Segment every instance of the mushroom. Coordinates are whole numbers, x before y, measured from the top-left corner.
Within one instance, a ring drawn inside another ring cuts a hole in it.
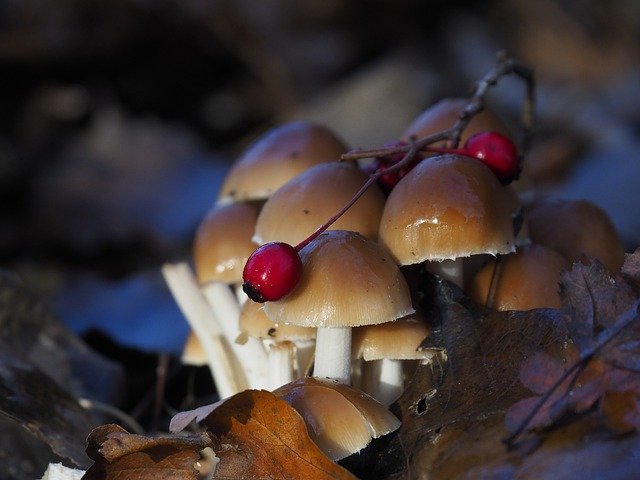
[[[446,98],[439,101],[428,108],[415,119],[403,133],[401,137],[402,140],[407,140],[424,137],[438,133],[451,128],[458,120],[460,115],[468,105],[469,101],[465,98]],[[509,136],[511,135],[504,123],[490,110],[484,109],[472,118],[467,127],[462,133],[460,140],[462,144],[470,137],[477,133],[485,131],[494,131]]]
[[[240,334],[236,342],[245,343],[250,338],[259,339],[267,345],[268,353],[268,366],[269,388],[273,389],[302,376],[304,369],[309,362],[315,342],[316,329],[291,325],[275,323],[268,319],[263,310],[263,305],[248,299],[241,309],[239,326]]]
[[[282,241],[295,245],[307,237],[348,202],[367,180],[367,176],[352,163],[340,162],[329,162],[312,167],[294,178],[278,189],[265,204],[258,217],[253,240],[260,245],[272,241]],[[377,239],[378,227],[385,200],[383,193],[376,185],[372,185],[354,205],[329,228],[335,230],[345,230],[356,231],[369,238]]]
[[[338,159],[348,148],[329,128],[305,122],[291,122],[276,127],[265,133],[246,149],[242,156],[234,163],[223,184],[218,197],[218,203],[227,203],[239,201],[266,199],[282,185],[303,171],[317,164]]]
[[[513,252],[515,248],[510,204],[505,197],[504,189],[490,170],[478,160],[456,155],[444,155],[425,159],[400,180],[387,199],[380,223],[379,242],[388,249],[399,264],[404,265],[426,262],[424,267],[463,287],[462,257],[480,254],[501,254]]]
[[[288,402],[303,418],[306,424],[311,438],[328,457],[336,461],[360,451],[374,439],[394,431],[400,426],[400,421],[382,405],[366,394],[334,380],[306,377],[282,386],[272,393]]]
[[[430,330],[423,317],[418,312],[392,322],[358,327],[353,330],[352,350],[355,358],[364,359],[362,389],[384,405],[389,405],[399,397],[404,389],[404,361],[413,360],[419,360],[426,361],[436,354],[433,350],[423,350],[419,348],[422,342],[429,334]]]
[[[350,383],[351,345],[351,327],[392,321],[414,312],[406,282],[399,269],[387,252],[376,243],[355,232],[331,230],[321,234],[300,251],[303,268],[301,280],[295,289],[281,300],[266,303],[264,309],[267,316],[274,322],[317,328],[314,376],[332,378],[344,383]]]
[[[598,259],[612,272],[619,272],[624,260],[624,249],[621,241],[610,219],[602,209],[587,200],[569,200],[554,198],[543,198],[535,200],[525,207],[525,215],[528,219],[531,241],[550,247],[560,253],[571,262],[578,260],[582,254]]]
[[[567,267],[568,263],[566,259],[556,251],[541,245],[533,244],[519,248],[516,253],[502,257],[500,268],[496,272],[496,260],[489,262],[475,275],[468,288],[468,295],[482,305],[486,304],[492,281],[496,282],[491,305],[486,306],[499,310],[528,310],[536,308],[558,308],[562,306],[558,283],[561,272]],[[494,271],[497,278],[493,281]]]

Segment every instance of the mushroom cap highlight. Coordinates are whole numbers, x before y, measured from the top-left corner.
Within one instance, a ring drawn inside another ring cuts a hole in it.
[[[233,165],[222,186],[218,198],[223,203],[261,199],[266,199],[281,186],[289,180],[305,170],[319,163],[337,160],[347,149],[346,145],[330,130],[326,127],[305,122],[290,122],[271,129],[256,140]]]
[[[265,303],[264,310],[271,321],[309,327],[349,327],[387,322],[413,313],[409,289],[401,272],[387,251],[376,243],[355,232],[336,230],[324,232],[299,252],[303,266],[302,278],[294,291],[279,301]]]
[[[502,257],[492,308],[499,310],[528,310],[536,308],[560,308],[562,304],[559,292],[559,280],[561,272],[568,266],[567,260],[556,251],[541,245],[532,244],[519,249],[516,253]],[[481,269],[472,280],[468,288],[469,296],[479,303],[485,305],[493,275],[496,260],[492,260]]]
[[[380,223],[379,240],[391,253],[400,265],[406,265],[429,261],[449,260],[483,253],[504,254],[514,251],[514,239],[510,203],[505,197],[503,188],[493,173],[478,160],[456,155],[444,155],[423,160],[399,181],[388,197]]]
[[[348,202],[367,180],[368,176],[353,164],[345,162],[331,162],[314,166],[294,178],[278,189],[265,204],[257,220],[254,241],[260,244],[276,241],[282,241],[295,245],[306,238]],[[372,185],[356,202],[350,209],[328,228],[335,230],[347,230],[356,231],[369,238],[377,238],[379,223],[386,197],[376,185]]]
[[[525,208],[525,213],[529,226],[529,232],[532,242],[547,246],[562,254],[571,262],[578,260],[582,254],[598,259],[612,272],[619,272],[624,260],[624,248],[616,230],[607,214],[596,205],[586,200],[570,200],[555,198],[541,198],[534,201]]]
[[[248,258],[257,247],[251,240],[258,216],[259,208],[253,203],[236,203],[216,206],[208,212],[196,231],[193,248],[194,262],[197,279],[200,284],[216,281],[227,283],[242,283],[242,274],[244,266]]]
[[[387,434],[399,428],[400,422],[396,417],[377,401],[363,392],[335,381],[306,377],[277,388],[273,393],[287,402],[301,415],[307,425],[310,436],[323,452],[333,460],[339,460],[363,449],[371,440]]]

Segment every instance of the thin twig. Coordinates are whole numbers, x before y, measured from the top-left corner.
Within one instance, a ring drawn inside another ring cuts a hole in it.
[[[598,334],[591,346],[580,353],[579,359],[557,379],[551,387],[545,393],[534,406],[530,412],[510,436],[506,437],[503,441],[508,447],[512,447],[515,439],[522,434],[542,407],[562,384],[578,369],[590,360],[631,323],[638,318],[640,307],[640,301],[636,301],[630,309],[628,310],[612,325]]]

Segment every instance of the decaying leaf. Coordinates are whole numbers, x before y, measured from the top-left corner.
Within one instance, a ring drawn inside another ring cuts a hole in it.
[[[640,291],[640,247],[638,247],[633,254],[625,254],[625,260],[621,271],[622,275],[630,284],[634,285],[636,289]]]
[[[302,478],[311,480],[326,479],[354,479],[353,475],[326,457],[310,439],[304,422],[297,412],[287,403],[267,391],[247,390],[228,399],[210,413],[202,422],[212,439],[212,446],[220,460],[215,471],[215,478],[244,478],[248,479],[261,478],[298,479]]]
[[[520,384],[519,377],[520,365],[537,351],[545,351],[555,357],[563,351],[566,337],[561,311],[552,309],[542,309],[523,312],[502,312],[486,311],[472,303],[451,285],[439,283],[436,292],[437,312],[440,317],[440,325],[422,346],[432,348],[445,346],[448,360],[439,364],[426,365],[419,367],[396,406],[396,412],[403,424],[374,470],[373,475],[380,478],[395,478],[412,477],[411,472],[420,471],[420,475],[428,477],[432,466],[430,451],[446,429],[458,424],[477,421],[495,414],[501,414],[513,403],[530,395],[529,391]],[[496,442],[500,449],[505,449],[501,442]]]
[[[200,457],[200,451],[211,444],[210,438],[205,434],[194,435],[186,437],[170,436],[170,435],[150,437],[131,434],[116,425],[110,424],[98,427],[92,431],[87,441],[87,454],[95,462],[84,475],[82,480],[123,480],[127,479],[146,480],[197,480],[198,474],[196,463]]]
[[[629,431],[640,425],[637,400],[640,393],[640,302],[634,289],[621,277],[609,274],[596,260],[587,265],[576,264],[573,269],[563,274],[561,284],[566,313],[565,318],[567,329],[574,346],[568,349],[563,358],[553,358],[539,353],[521,367],[520,381],[539,396],[525,399],[515,403],[508,411],[506,417],[506,427],[516,435],[523,431],[550,426],[566,412],[583,413],[599,402],[600,412],[609,426],[616,431]]]

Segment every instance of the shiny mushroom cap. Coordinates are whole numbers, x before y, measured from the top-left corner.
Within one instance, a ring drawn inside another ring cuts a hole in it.
[[[514,239],[510,203],[505,197],[504,190],[493,173],[479,161],[466,157],[454,155],[444,155],[423,160],[399,182],[388,197],[380,224],[379,240],[391,253],[400,265],[420,263],[426,260],[433,261],[449,260],[483,253],[500,254],[514,252]]]
[[[578,260],[582,254],[598,259],[609,269],[613,272],[619,272],[624,260],[624,249],[621,241],[610,219],[605,212],[591,202],[584,200],[569,200],[553,198],[536,199],[524,209],[529,225],[529,233],[532,241],[549,247],[559,252],[571,262]]]
[[[387,322],[414,312],[408,287],[401,272],[389,254],[376,243],[355,232],[333,230],[326,231],[300,251],[303,268],[302,278],[293,292],[279,301],[266,303],[264,309],[266,314],[272,321],[310,327],[349,327]]]
[[[323,452],[333,460],[339,460],[360,451],[369,444],[371,440],[395,431],[400,425],[400,421],[382,405],[370,396],[349,386],[333,381],[306,377],[277,388],[273,393],[287,402],[301,415],[307,425],[311,437]]]
[[[428,352],[419,350],[420,343],[430,334],[430,329],[422,316],[417,313],[393,321],[381,324],[358,327],[353,330],[352,343],[352,351],[355,358],[362,358],[366,361],[385,359],[404,360],[418,360],[427,358],[432,355]]]
[[[332,132],[325,127],[304,122],[292,122],[274,128],[263,135],[249,147],[233,166],[224,182],[218,197],[220,203],[225,203],[258,199],[266,199],[281,186],[289,180],[310,167],[320,163],[337,160],[347,149],[346,145]]]
[[[344,162],[330,162],[315,166],[297,176],[278,189],[265,204],[258,218],[254,239],[255,242],[261,244],[273,241],[282,241],[295,245],[307,237],[348,202],[367,180],[367,175],[353,164]],[[376,185],[372,185],[356,203],[329,228],[333,230],[349,230],[358,232],[369,238],[377,239],[378,227],[385,201],[384,195]]]
[[[441,100],[434,104],[417,117],[403,133],[400,139],[407,140],[414,138],[420,138],[435,134],[443,131],[452,128],[459,118],[460,115],[468,103],[468,99],[460,98],[447,98]],[[510,134],[503,122],[490,110],[485,109],[471,119],[470,123],[462,133],[461,140],[462,145],[470,136],[483,131],[494,131],[509,136]]]
[[[536,308],[561,308],[561,300],[558,283],[561,272],[568,266],[567,260],[557,252],[541,245],[533,244],[520,248],[516,253],[502,257],[500,261],[502,264],[496,273],[498,275],[495,293],[491,307],[497,310],[528,310]],[[492,260],[481,269],[472,280],[468,289],[469,296],[481,304],[485,305],[497,260]]]
[[[311,340],[315,338],[316,334],[316,328],[311,328],[272,322],[265,314],[263,310],[263,304],[247,300],[241,310],[239,321],[239,327],[241,332],[241,336],[246,335],[256,338],[265,339],[271,339],[277,341],[296,341]]]
[[[242,272],[247,259],[256,248],[255,244],[251,241],[258,215],[259,210],[256,205],[247,203],[236,203],[214,207],[208,212],[196,231],[193,250],[195,268],[198,282],[202,284],[213,281],[218,281],[226,283],[242,283]]]

